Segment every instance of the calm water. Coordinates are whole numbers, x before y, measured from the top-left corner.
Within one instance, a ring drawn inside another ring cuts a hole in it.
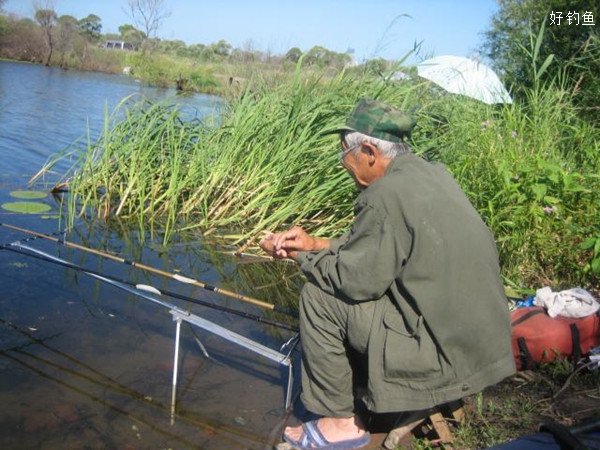
[[[138,449],[196,448],[217,449],[264,448],[275,439],[282,416],[286,372],[274,363],[201,330],[182,326],[176,421],[170,424],[170,409],[175,327],[168,310],[73,271],[4,250],[0,255],[0,448],[15,449],[93,448]],[[0,204],[13,201],[11,191],[25,189],[46,190],[68,165],[59,163],[52,174],[32,187],[26,182],[38,171],[50,155],[89,135],[93,140],[102,128],[105,110],[110,111],[128,95],[178,103],[186,116],[201,118],[218,110],[220,99],[209,96],[175,97],[175,91],[146,87],[126,77],[61,70],[32,65],[0,62]],[[179,235],[168,249],[148,239],[142,244],[133,230],[91,221],[80,221],[67,236],[67,240],[107,250],[144,263],[180,273],[272,302],[297,295],[297,280],[290,268],[278,264],[237,261],[197,238],[192,242]],[[197,288],[191,288],[37,238],[25,244],[91,269],[261,315],[260,310]],[[276,350],[292,333],[203,307],[187,304],[168,298],[164,299]],[[44,215],[20,214],[0,210],[0,222],[51,234],[61,228],[59,200],[49,196],[41,200],[53,209]],[[28,237],[0,226],[0,245]],[[212,358],[205,358],[194,340],[196,334]],[[282,286],[276,282],[289,278]]]

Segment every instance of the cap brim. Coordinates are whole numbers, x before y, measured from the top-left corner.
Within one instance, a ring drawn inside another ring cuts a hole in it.
[[[324,135],[339,134],[347,132],[353,132],[357,130],[347,126],[341,126],[343,127],[339,127],[332,129],[326,130],[321,132],[320,135]]]

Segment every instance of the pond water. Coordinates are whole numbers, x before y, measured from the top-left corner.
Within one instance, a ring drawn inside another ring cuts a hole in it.
[[[184,322],[181,330],[176,413],[173,423],[170,416],[176,327],[169,310],[85,274],[3,249],[0,258],[0,448],[22,449],[87,448],[196,448],[217,449],[264,448],[277,441],[287,380],[287,370],[266,358]],[[0,210],[0,222],[44,233],[57,233],[65,225],[60,199],[50,195],[36,200],[14,199],[14,190],[33,190],[47,193],[50,186],[69,166],[66,162],[56,165],[53,172],[29,186],[28,181],[50,156],[76,142],[98,137],[106,115],[127,95],[177,103],[187,118],[218,114],[220,98],[203,95],[177,97],[175,91],[145,86],[127,77],[54,69],[35,65],[0,62],[0,204],[22,201],[43,202],[51,211],[32,215]],[[111,252],[126,258],[274,303],[287,302],[296,297],[300,281],[294,268],[281,263],[236,259],[198,237],[176,236],[168,249],[124,226],[82,219],[66,235],[67,241]],[[95,271],[139,283],[294,325],[293,320],[199,288],[179,283],[43,239],[39,239],[15,230],[0,226],[0,245],[19,242]],[[288,330],[163,296],[163,300],[276,350],[294,334]],[[206,357],[195,339],[200,341],[211,358]],[[299,366],[296,352],[292,353],[295,367]]]

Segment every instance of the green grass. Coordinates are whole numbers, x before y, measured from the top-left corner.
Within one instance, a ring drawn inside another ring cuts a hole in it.
[[[187,91],[192,91],[208,93],[214,93],[221,90],[221,84],[208,66],[199,64],[189,59],[180,57],[173,57],[162,54],[157,54],[133,52],[126,52],[125,62],[131,69],[131,75],[153,85],[165,87],[179,85],[179,89]]]

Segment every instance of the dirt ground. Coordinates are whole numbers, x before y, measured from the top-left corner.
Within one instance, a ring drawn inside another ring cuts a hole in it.
[[[592,371],[580,366],[578,371],[569,361],[556,361],[534,370],[522,371],[498,384],[485,390],[481,393],[464,399],[465,420],[458,427],[449,420],[454,438],[452,444],[443,445],[433,441],[437,436],[431,427],[423,426],[401,440],[398,449],[422,450],[435,448],[472,449],[483,449],[509,441],[518,437],[536,433],[542,423],[550,421],[569,427],[600,418],[600,370]],[[385,430],[385,422],[380,422],[383,426],[374,431],[372,444],[369,449],[379,449],[389,430]],[[427,430],[427,437],[420,434]]]
[[[542,422],[550,420],[569,427],[594,419],[600,418],[600,370],[591,371],[586,368],[575,370],[572,364],[567,361],[557,361],[532,371],[523,371],[495,386],[488,388],[481,394],[465,399],[466,422],[456,433],[455,448],[484,448],[525,435],[535,433]]]

